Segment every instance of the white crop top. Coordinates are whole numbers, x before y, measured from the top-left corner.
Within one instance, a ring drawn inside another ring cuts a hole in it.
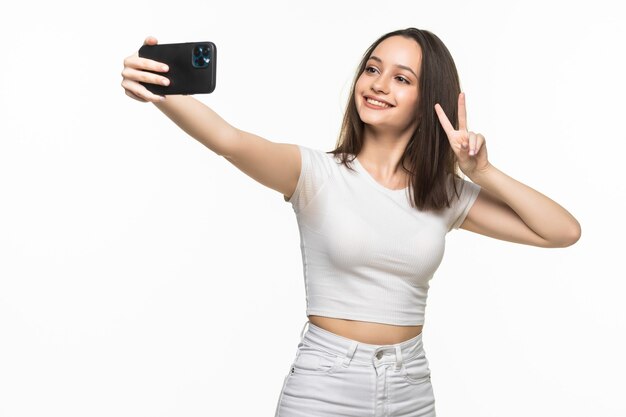
[[[299,228],[306,298],[306,314],[398,325],[423,325],[429,282],[442,260],[445,246],[445,235],[453,229],[458,229],[478,195],[480,186],[456,177],[461,196],[458,200],[455,193],[450,208],[445,208],[439,213],[420,211],[410,206],[407,189],[391,190],[378,183],[354,158],[353,165],[356,172],[350,171],[330,154],[298,144],[302,162],[300,175],[294,192],[290,199],[283,195],[284,200],[292,204]]]

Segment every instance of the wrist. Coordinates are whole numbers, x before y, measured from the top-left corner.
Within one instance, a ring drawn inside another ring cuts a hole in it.
[[[476,169],[472,174],[468,176],[472,182],[477,183],[475,184],[481,185],[481,183],[485,181],[485,179],[493,175],[498,169],[491,164],[492,163],[488,163],[484,168],[480,169]]]

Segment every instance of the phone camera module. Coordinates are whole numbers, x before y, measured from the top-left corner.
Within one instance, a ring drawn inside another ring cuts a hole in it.
[[[204,68],[208,67],[210,60],[210,50],[208,45],[197,45],[193,48],[192,57],[192,63],[194,67],[199,68]]]

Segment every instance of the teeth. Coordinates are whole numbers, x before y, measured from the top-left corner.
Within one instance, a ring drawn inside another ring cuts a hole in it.
[[[377,106],[385,108],[392,107],[387,104],[379,101],[368,98],[366,98],[366,101]]]

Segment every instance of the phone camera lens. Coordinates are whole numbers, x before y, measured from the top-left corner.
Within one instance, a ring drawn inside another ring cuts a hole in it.
[[[209,67],[210,58],[211,56],[211,52],[210,48],[208,44],[199,44],[195,45],[192,51],[192,65],[196,68],[205,68]]]

